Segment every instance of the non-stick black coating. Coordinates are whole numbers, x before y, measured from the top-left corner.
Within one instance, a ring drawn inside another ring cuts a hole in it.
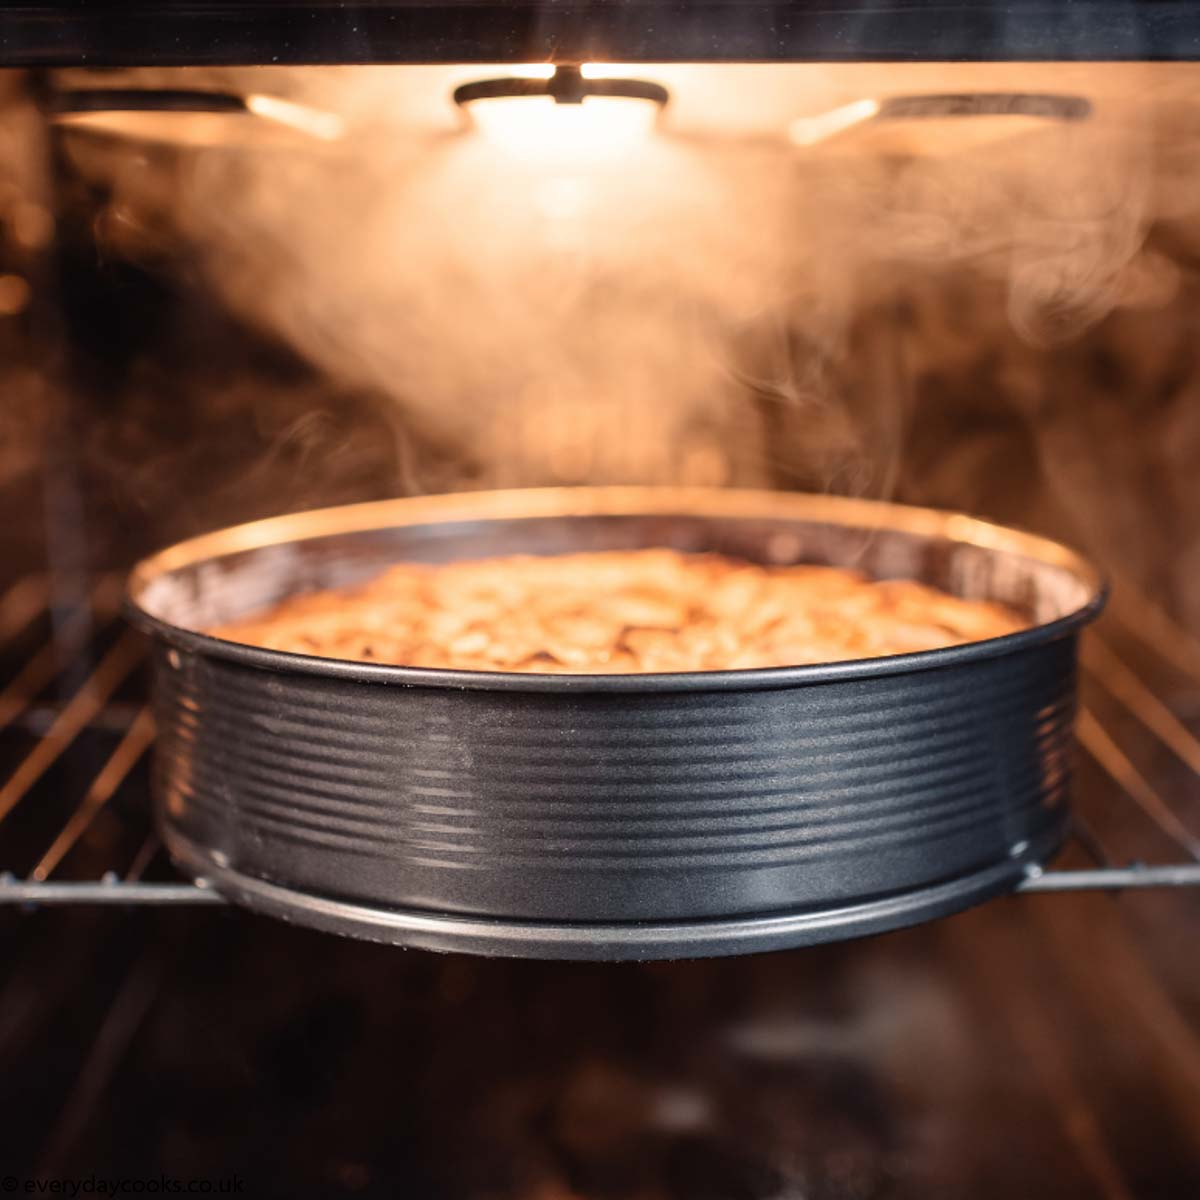
[[[1017,554],[896,530],[781,518],[659,513],[544,517],[391,526],[245,550],[189,564],[142,583],[140,619],[156,633],[157,792],[167,842],[211,863],[214,875],[269,883],[295,899],[294,919],[306,920],[306,898],[323,898],[370,910],[452,915],[519,924],[628,926],[830,911],[985,875],[1015,884],[1026,864],[1051,854],[1065,830],[1074,710],[1076,632],[1100,601],[1064,569]],[[361,579],[390,562],[655,545],[715,550],[761,561],[851,562],[877,575],[917,577],[956,592],[1005,599],[1043,622],[1024,634],[953,650],[825,668],[648,677],[482,677],[340,663],[245,648],[198,636],[194,631],[301,589]]]

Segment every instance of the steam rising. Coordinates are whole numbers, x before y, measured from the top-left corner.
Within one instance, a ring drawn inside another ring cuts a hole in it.
[[[796,147],[782,136],[733,138],[699,131],[665,132],[608,155],[521,155],[449,123],[443,83],[433,95],[419,93],[400,71],[331,71],[320,77],[321,100],[341,113],[351,133],[338,145],[211,151],[183,157],[169,193],[155,196],[144,171],[119,172],[114,202],[136,228],[148,207],[201,247],[200,266],[234,311],[285,338],[337,380],[390,397],[399,426],[441,443],[468,446],[483,469],[477,483],[502,486],[552,482],[786,483],[876,494],[893,489],[914,367],[899,309],[914,280],[951,267],[1002,293],[1008,328],[1030,348],[1052,347],[1078,338],[1119,305],[1162,305],[1179,284],[1170,262],[1141,250],[1156,205],[1187,202],[1152,190],[1154,145],[1136,107],[1081,123],[1032,122],[1015,135],[944,151],[945,123],[920,124],[908,153],[870,153],[869,121],[828,146]],[[721,68],[693,68],[697,88],[721,89]],[[400,484],[406,490],[429,486],[417,461]]]
[[[723,162],[687,146],[654,140],[614,161],[573,163],[565,171],[539,160],[516,160],[475,136],[434,138],[402,148],[377,140],[338,159],[241,160],[232,189],[228,161],[197,162],[182,220],[209,248],[209,268],[233,307],[283,334],[334,375],[387,392],[408,420],[435,439],[487,447],[488,482],[668,479],[721,483],[729,472],[723,447],[744,437],[725,342],[730,333],[781,307],[792,263],[775,184],[754,154]]]

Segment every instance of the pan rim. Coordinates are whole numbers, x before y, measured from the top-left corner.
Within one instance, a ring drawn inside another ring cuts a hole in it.
[[[1057,541],[954,511],[831,495],[749,489],[645,486],[598,486],[479,491],[381,500],[291,513],[227,527],[179,542],[141,561],[133,568],[126,585],[126,610],[135,625],[180,649],[272,672],[383,685],[490,691],[623,693],[768,690],[945,668],[1007,655],[1068,636],[1099,614],[1107,599],[1108,585],[1096,567],[1080,554]],[[783,667],[649,674],[544,674],[428,668],[361,662],[266,649],[222,639],[162,619],[142,603],[142,598],[155,580],[203,561],[292,542],[397,526],[537,518],[638,515],[737,518],[787,518],[914,533],[1017,554],[1069,573],[1086,589],[1086,601],[1061,617],[1011,634],[938,649],[881,657]]]

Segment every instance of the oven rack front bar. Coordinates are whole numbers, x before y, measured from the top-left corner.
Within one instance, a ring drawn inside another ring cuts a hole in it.
[[[111,872],[95,882],[27,881],[7,872],[0,875],[0,903],[28,907],[76,905],[135,905],[161,907],[220,905],[230,903],[210,887],[188,882],[168,883],[130,882]],[[1022,893],[1042,893],[1200,887],[1200,864],[1158,865],[1133,864],[1129,866],[1091,869],[1032,870],[1016,890]]]

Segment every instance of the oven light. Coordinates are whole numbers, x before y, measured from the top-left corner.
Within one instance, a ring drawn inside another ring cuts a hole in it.
[[[637,70],[636,66],[627,65],[604,62],[585,62],[580,65],[580,72],[583,79],[588,80],[597,80],[619,78]]]
[[[524,79],[531,79],[550,80],[554,75],[556,69],[554,63],[540,63],[513,64],[506,68],[512,76]]]
[[[574,64],[530,64],[505,77],[470,82],[457,87],[453,97],[474,128],[487,141],[514,155],[555,161],[602,158],[619,152],[648,137],[669,97],[666,89],[654,82],[633,78],[614,78]]]
[[[499,97],[473,107],[472,116],[476,128],[487,141],[515,155],[556,159],[567,157],[603,157],[617,153],[649,137],[656,123],[658,109],[654,104],[634,99],[607,97],[590,97],[577,104],[558,104],[549,96]]]

